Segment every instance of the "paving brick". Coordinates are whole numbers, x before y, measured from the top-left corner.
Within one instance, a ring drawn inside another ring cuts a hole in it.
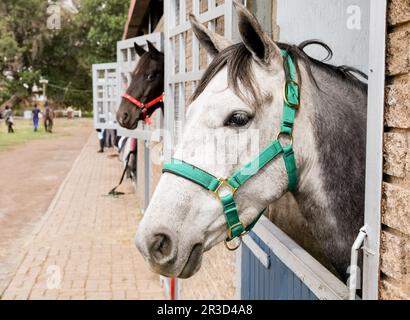
[[[96,154],[97,142],[94,135],[92,135],[63,186],[61,192],[57,194],[52,206],[27,249],[27,254],[1,299],[131,299],[165,299],[165,293],[160,284],[159,276],[150,271],[146,263],[134,245],[135,229],[141,217],[136,208],[138,199],[133,192],[133,186],[126,180],[119,191],[125,191],[125,195],[115,199],[104,195],[116,184],[121,172],[118,161],[103,154]],[[222,244],[204,255],[202,268],[195,277],[183,281],[181,291],[183,299],[233,299],[235,290],[235,254],[227,251]]]
[[[33,289],[30,294],[29,298],[32,300],[35,300],[44,299],[44,295],[46,290],[42,289]]]
[[[147,281],[146,288],[156,287],[159,282],[159,276],[152,273],[139,254],[133,242],[135,228],[140,218],[136,208],[132,185],[127,180],[120,188],[127,193],[118,199],[104,196],[116,183],[122,171],[117,160],[109,157],[105,154],[96,154],[97,142],[93,134],[80,155],[78,160],[66,180],[61,192],[57,194],[47,215],[41,222],[33,240],[27,248],[27,252],[14,277],[1,299],[123,299],[128,297],[138,299],[140,292],[135,283],[135,277]],[[156,291],[151,290],[148,294],[161,300],[164,296],[161,289]],[[137,255],[139,263],[135,264]]]
[[[126,298],[126,291],[124,290],[114,290],[116,291],[112,291],[112,299],[115,300],[125,300]]]
[[[201,269],[192,278],[181,280],[181,291],[180,295],[182,299],[235,299],[235,257],[236,253],[225,249],[223,243],[221,243],[209,251],[204,255]],[[222,276],[224,279],[224,285],[218,287],[218,282],[214,279],[221,279]]]
[[[87,290],[86,294],[86,298],[90,300],[107,300],[112,299],[112,292],[110,291],[94,291],[88,292]]]

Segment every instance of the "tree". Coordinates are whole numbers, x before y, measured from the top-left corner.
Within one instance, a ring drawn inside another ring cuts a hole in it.
[[[116,42],[121,39],[123,29],[127,16],[129,0],[82,0],[74,2],[77,6],[78,13],[71,13],[61,7],[61,29],[51,30],[47,28],[47,20],[49,16],[47,12],[48,3],[44,0],[1,0],[0,5],[0,68],[1,73],[0,84],[0,104],[17,92],[22,95],[29,95],[33,83],[38,81],[41,75],[49,80],[49,86],[47,92],[48,97],[63,105],[72,105],[90,110],[92,106],[91,80],[91,67],[93,63],[116,61]]]

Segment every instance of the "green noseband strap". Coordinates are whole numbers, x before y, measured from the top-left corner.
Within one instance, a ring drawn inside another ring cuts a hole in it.
[[[242,236],[250,231],[259,219],[263,212],[251,223],[245,227],[240,221],[235,200],[235,196],[236,190],[248,180],[255,175],[271,161],[282,154],[288,178],[288,190],[292,191],[296,190],[298,179],[296,162],[293,147],[293,139],[292,134],[297,108],[299,107],[300,91],[297,82],[297,72],[296,67],[291,57],[287,51],[282,50],[281,52],[284,59],[284,67],[286,79],[284,86],[284,104],[280,132],[277,139],[272,142],[253,160],[235,172],[230,177],[224,178],[218,178],[207,172],[199,168],[185,162],[179,160],[173,159],[163,167],[163,172],[171,173],[184,178],[193,182],[212,192],[221,202],[228,227],[227,236],[225,243],[228,249],[232,250],[236,249],[239,245],[233,248],[229,247],[227,243],[234,239]],[[282,136],[287,136],[290,140],[289,144],[283,146],[280,141]]]

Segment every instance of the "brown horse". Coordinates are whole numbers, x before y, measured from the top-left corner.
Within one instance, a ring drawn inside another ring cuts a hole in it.
[[[123,127],[129,129],[135,129],[138,125],[138,121],[146,119],[150,116],[159,108],[163,109],[163,104],[161,99],[150,107],[145,109],[144,106],[162,96],[164,89],[164,54],[157,50],[151,42],[147,41],[149,50],[147,51],[135,43],[134,44],[135,51],[141,57],[133,73],[131,82],[124,95],[116,115],[118,123]]]

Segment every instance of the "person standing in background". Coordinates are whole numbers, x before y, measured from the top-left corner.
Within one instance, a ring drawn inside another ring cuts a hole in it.
[[[99,151],[98,152],[98,153],[102,153],[104,152],[105,140],[105,130],[103,129],[96,129],[99,141],[100,147]]]
[[[3,111],[3,116],[5,120],[5,122],[8,128],[8,133],[14,133],[13,124],[14,124],[13,113],[10,107],[8,106],[6,106],[4,112]]]
[[[107,148],[111,148],[115,147],[117,134],[117,130],[115,129],[106,129],[105,132],[104,137],[105,135],[105,145]]]
[[[34,128],[35,133],[38,129],[39,118],[40,110],[35,103],[33,110],[32,108],[32,116]]]
[[[44,123],[46,132],[52,133],[53,124],[54,112],[52,108],[48,104],[46,101],[45,106]]]

